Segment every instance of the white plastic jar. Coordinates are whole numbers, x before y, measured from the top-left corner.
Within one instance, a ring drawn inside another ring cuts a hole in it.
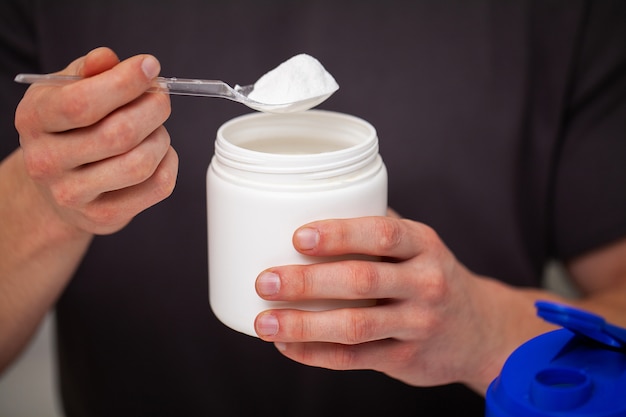
[[[387,206],[387,171],[379,154],[377,132],[371,124],[354,116],[329,111],[311,110],[293,114],[254,113],[230,120],[219,128],[215,145],[215,153],[207,172],[209,289],[210,306],[219,320],[233,329],[255,337],[254,321],[257,314],[269,308],[296,308],[310,310],[328,309],[356,305],[354,301],[329,300],[301,303],[271,302],[261,299],[254,290],[257,275],[269,267],[292,264],[306,264],[328,260],[302,255],[293,248],[292,237],[295,230],[308,222],[325,219],[385,215]]]

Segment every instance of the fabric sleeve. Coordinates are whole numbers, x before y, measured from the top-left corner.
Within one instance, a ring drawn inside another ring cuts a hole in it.
[[[626,236],[626,24],[626,1],[616,1],[590,2],[584,31],[581,36],[580,47],[574,69],[561,146],[555,172],[554,213],[554,242],[556,255],[564,259],[571,258],[620,238]]]
[[[28,10],[32,2],[24,0],[1,0],[0,5],[0,160],[4,158],[19,146],[18,135],[14,127],[14,120],[15,110],[21,98],[26,90],[27,86],[15,83],[13,79],[19,72],[34,72],[38,71],[36,32],[32,23],[32,15]]]

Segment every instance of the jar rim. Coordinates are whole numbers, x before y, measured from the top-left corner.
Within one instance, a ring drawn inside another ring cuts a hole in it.
[[[310,110],[304,112],[289,114],[252,113],[237,117],[223,124],[218,130],[215,145],[215,158],[220,164],[234,169],[259,173],[280,174],[293,174],[319,172],[345,173],[358,168],[365,161],[373,159],[378,153],[378,142],[376,130],[370,123],[356,116],[325,110]],[[282,145],[318,147],[315,151],[300,150],[296,152],[286,152],[263,151],[249,145],[253,142],[259,143],[270,140],[281,141]]]

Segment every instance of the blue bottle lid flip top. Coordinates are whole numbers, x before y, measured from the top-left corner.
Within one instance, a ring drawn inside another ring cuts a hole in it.
[[[507,360],[500,374],[489,387],[486,398],[486,417],[545,417],[568,416],[626,417],[626,329],[608,323],[600,316],[561,304],[540,301],[536,303],[538,316],[564,328],[541,335],[520,346]]]

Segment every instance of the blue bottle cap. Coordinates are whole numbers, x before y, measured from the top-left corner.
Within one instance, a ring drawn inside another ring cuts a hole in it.
[[[626,329],[608,323],[601,317],[582,310],[550,302],[541,301],[536,303],[539,316],[552,323],[560,325],[565,328],[541,335],[520,346],[507,360],[500,374],[489,387],[486,398],[486,417],[546,417],[569,416],[626,417]]]
[[[626,348],[626,329],[607,323],[603,317],[578,309],[568,306],[551,302],[539,301],[535,304],[538,310],[537,314],[545,320],[554,324],[557,324],[578,334],[587,337],[610,347],[621,348]]]

